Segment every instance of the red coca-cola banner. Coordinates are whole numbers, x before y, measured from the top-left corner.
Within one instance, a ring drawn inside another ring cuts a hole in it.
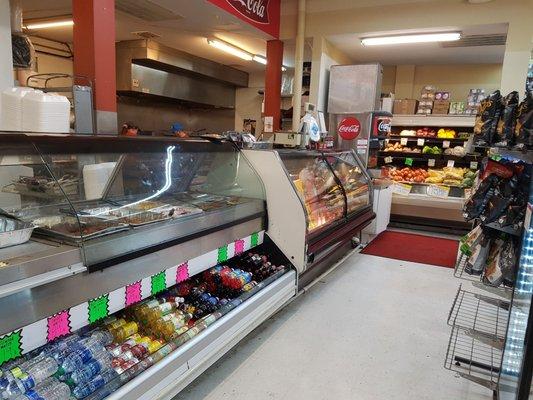
[[[279,38],[280,20],[280,0],[206,0],[211,3],[238,17],[240,19],[276,38]]]

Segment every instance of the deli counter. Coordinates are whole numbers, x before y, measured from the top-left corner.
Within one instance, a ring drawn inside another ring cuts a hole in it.
[[[52,382],[56,391],[70,392],[77,399],[171,399],[241,339],[290,300],[325,267],[330,267],[335,254],[346,251],[355,235],[373,219],[371,181],[354,152],[241,150],[228,141],[197,139],[104,137],[18,134],[0,135],[0,375],[0,398],[11,399],[23,394],[40,393],[41,386]],[[98,368],[85,368],[80,382],[81,359],[94,364],[98,354]],[[39,368],[38,380],[31,373]]]
[[[269,236],[291,261],[300,273],[299,288],[303,287],[331,266],[333,261],[346,253],[346,249],[356,243],[359,234],[375,217],[372,207],[373,201],[373,191],[371,179],[356,153],[352,150],[335,151],[265,150],[243,150],[244,154],[258,172],[265,186],[268,206]]]

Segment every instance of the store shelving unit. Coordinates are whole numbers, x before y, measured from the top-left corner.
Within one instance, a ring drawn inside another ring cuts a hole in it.
[[[438,127],[459,127],[470,128],[474,126],[475,116],[451,115],[402,115],[396,114],[393,116],[392,125],[394,126],[417,127],[417,126]]]

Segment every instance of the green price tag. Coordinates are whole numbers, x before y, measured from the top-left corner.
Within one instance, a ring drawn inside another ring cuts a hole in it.
[[[151,294],[154,295],[166,289],[166,276],[164,271],[159,273],[152,276],[151,277]]]
[[[254,247],[258,245],[259,239],[259,234],[256,232],[251,235],[251,247]]]
[[[405,161],[405,165],[412,166],[413,164],[413,159],[411,158],[406,158]]]
[[[227,245],[226,245],[219,248],[218,249],[217,263],[225,262],[228,258],[228,249]]]
[[[89,300],[89,323],[93,323],[106,317],[109,315],[109,311],[108,306],[109,301],[108,294],[106,294],[91,300]]]
[[[20,330],[0,338],[0,365],[6,362],[14,359],[22,355],[21,342],[21,330]]]

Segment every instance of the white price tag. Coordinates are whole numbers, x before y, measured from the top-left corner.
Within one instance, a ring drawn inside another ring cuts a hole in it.
[[[407,184],[395,182],[392,186],[392,192],[397,194],[404,195],[409,195],[410,191],[411,193],[412,185]]]
[[[427,193],[428,196],[439,197],[448,197],[450,189],[449,187],[440,185],[433,185],[433,184],[428,186]]]
[[[450,141],[443,141],[443,145],[442,143],[443,148],[449,148],[450,146]]]
[[[474,161],[473,161],[471,162],[470,163],[470,169],[476,170],[478,167],[478,162]]]
[[[408,138],[404,138],[406,137],[402,138],[401,137],[400,144],[403,146],[407,145],[408,141]]]
[[[417,139],[417,145],[420,146],[424,146],[425,142],[425,139],[421,138]]]
[[[386,156],[384,160],[386,164],[391,163],[392,163],[393,159],[391,156]]]
[[[430,167],[434,167],[435,165],[435,159],[428,159],[428,166]]]
[[[455,161],[453,160],[448,160],[447,163],[447,167],[451,168],[455,167],[454,166]]]

